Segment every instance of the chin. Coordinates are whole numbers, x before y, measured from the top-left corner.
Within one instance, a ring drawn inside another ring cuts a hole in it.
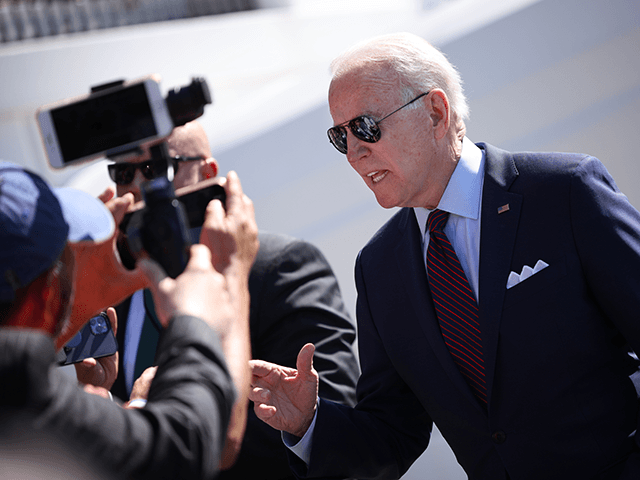
[[[376,196],[377,201],[380,206],[386,209],[390,209],[398,206],[396,203],[388,199],[386,199]]]

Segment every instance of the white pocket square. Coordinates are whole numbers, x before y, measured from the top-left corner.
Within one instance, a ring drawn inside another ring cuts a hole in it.
[[[509,275],[506,288],[509,289],[549,266],[547,263],[541,260],[538,260],[533,269],[527,265],[523,266],[522,272],[519,274],[512,271]]]

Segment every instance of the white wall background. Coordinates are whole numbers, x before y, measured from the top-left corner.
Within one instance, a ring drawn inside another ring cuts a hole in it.
[[[383,2],[303,0],[283,3],[282,8],[105,31],[0,46],[0,158],[31,166],[57,185],[68,184],[97,194],[109,182],[103,163],[56,173],[47,168],[34,118],[37,106],[84,92],[91,86],[119,78],[133,78],[155,72],[162,75],[164,89],[188,83],[192,75],[204,75],[213,91],[214,102],[202,118],[223,173],[233,168],[240,174],[246,192],[254,200],[260,228],[287,233],[312,241],[324,251],[336,272],[348,307],[354,311],[353,263],[358,250],[393,211],[383,210],[342,156],[329,145],[325,131],[332,124],[326,103],[329,62],[337,53],[364,37],[401,30],[420,34],[442,48],[462,74],[472,110],[467,134],[473,141],[486,141],[507,149],[579,151],[599,156],[635,206],[640,208],[640,168],[634,154],[640,123],[640,4],[635,0],[471,0]],[[466,478],[438,433],[430,447],[404,478],[455,479]]]

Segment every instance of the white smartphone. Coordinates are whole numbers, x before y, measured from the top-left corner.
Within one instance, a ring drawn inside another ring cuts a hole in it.
[[[56,169],[105,156],[116,156],[144,143],[165,137],[171,133],[174,125],[157,80],[149,76],[85,95],[64,100],[39,108],[36,114],[44,146],[50,165]]]

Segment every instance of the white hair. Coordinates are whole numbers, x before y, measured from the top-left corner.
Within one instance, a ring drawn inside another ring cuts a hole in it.
[[[347,73],[356,67],[372,64],[389,67],[396,73],[403,88],[402,95],[405,102],[412,100],[416,95],[438,88],[444,91],[450,102],[452,114],[461,122],[469,118],[469,108],[463,91],[461,78],[457,70],[447,59],[444,54],[421,37],[408,33],[399,33],[379,36],[360,43],[349,49],[332,61],[330,69],[334,80]]]

